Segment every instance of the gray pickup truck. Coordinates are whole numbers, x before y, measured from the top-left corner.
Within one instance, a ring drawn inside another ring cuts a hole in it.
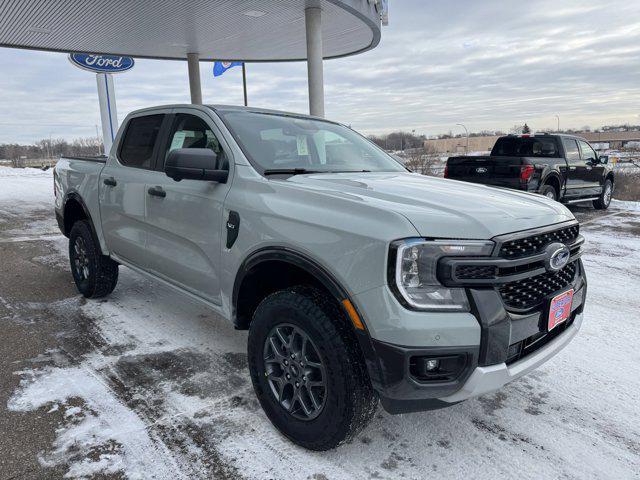
[[[587,283],[580,257],[583,240],[574,216],[562,205],[542,196],[413,174],[365,138],[341,124],[302,115],[241,107],[177,105],[144,109],[127,115],[107,159],[61,158],[55,169],[55,209],[61,231],[68,237],[71,268],[78,290],[87,298],[103,297],[115,289],[121,264],[199,300],[240,329],[248,331],[248,364],[255,392],[268,418],[286,436],[306,448],[325,451],[356,435],[374,415],[378,402],[391,414],[442,408],[495,390],[542,364],[563,348],[580,329]]]

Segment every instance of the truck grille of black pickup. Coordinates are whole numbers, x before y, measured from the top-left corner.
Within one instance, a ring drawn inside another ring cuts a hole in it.
[[[572,283],[575,277],[578,266],[576,260],[557,272],[547,272],[525,279],[508,283],[500,286],[499,291],[505,306],[512,309],[521,310],[531,309],[541,304],[547,296],[568,286]]]
[[[561,242],[567,244],[572,243],[579,235],[579,225],[573,225],[561,229],[529,236],[504,242],[501,246],[499,256],[510,259],[533,255],[542,252],[545,246],[552,242]]]

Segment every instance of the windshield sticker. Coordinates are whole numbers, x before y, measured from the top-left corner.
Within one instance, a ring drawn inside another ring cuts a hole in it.
[[[297,135],[297,150],[298,156],[308,156],[309,152],[307,142],[307,136],[305,135]]]

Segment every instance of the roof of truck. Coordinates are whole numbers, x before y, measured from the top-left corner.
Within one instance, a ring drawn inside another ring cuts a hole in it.
[[[500,138],[516,137],[514,138],[547,137],[564,137],[578,139],[585,141],[587,141],[585,138],[577,135],[564,133],[556,133],[540,132],[529,134],[512,134],[506,135]]]
[[[176,108],[182,108],[193,109],[202,111],[211,110],[223,113],[228,112],[239,111],[261,113],[282,115],[300,118],[318,120],[324,121],[340,125],[344,125],[339,122],[328,120],[324,118],[301,113],[262,108],[257,107],[217,104],[200,105],[187,103],[188,104],[176,104],[158,105],[131,111],[128,116],[144,113],[151,113],[158,110],[166,110]]]

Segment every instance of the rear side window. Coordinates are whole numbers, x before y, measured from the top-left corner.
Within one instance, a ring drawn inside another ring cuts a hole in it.
[[[570,163],[576,163],[581,161],[579,150],[576,141],[573,139],[568,138],[564,138],[563,141],[564,146],[566,155],[566,160]]]
[[[130,120],[125,133],[119,153],[119,160],[123,165],[137,168],[150,169],[155,144],[165,115],[163,114],[152,115],[137,117]]]

